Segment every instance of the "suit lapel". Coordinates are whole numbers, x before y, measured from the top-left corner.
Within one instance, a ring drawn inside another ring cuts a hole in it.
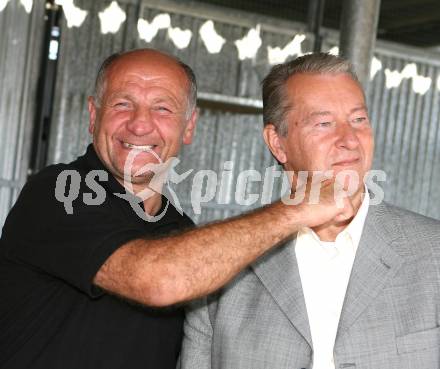
[[[276,302],[280,308],[296,329],[304,338],[312,348],[311,335],[309,325],[305,302],[294,247],[295,241],[289,241],[284,245],[274,249],[252,266],[255,273]]]
[[[379,205],[370,206],[356,255],[350,278],[340,319],[336,341],[345,333],[367,307],[384,288],[394,275],[403,263],[402,257],[397,254],[391,246],[400,237],[399,225],[393,222],[393,218],[384,204]]]

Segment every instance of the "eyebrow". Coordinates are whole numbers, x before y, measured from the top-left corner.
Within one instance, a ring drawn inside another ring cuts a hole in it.
[[[329,111],[315,111],[310,114],[310,117],[321,116],[327,116],[333,114]]]
[[[351,108],[350,114],[352,114],[356,112],[364,110],[366,112],[368,112],[368,110],[366,106],[365,105],[361,105],[361,106],[356,107],[352,109]]]
[[[109,96],[108,100],[110,101],[114,99],[121,99],[132,100],[130,101],[136,100],[136,95],[134,94],[130,94],[129,92],[121,91],[123,92],[116,91]],[[160,96],[155,98],[154,98],[152,102],[154,104],[158,104],[165,103],[170,104],[174,106],[178,104],[178,102],[173,98],[169,98]]]
[[[109,99],[121,98],[126,99],[132,99],[133,97],[133,96],[125,92],[119,92],[117,91],[113,93],[109,96]]]
[[[310,114],[310,117],[321,116],[325,116],[332,115],[332,112],[330,111],[315,111]],[[356,112],[361,111],[363,110],[367,112],[367,107],[364,105],[360,105],[362,106],[358,106],[350,110],[350,114],[352,114]]]
[[[159,96],[152,99],[153,104],[154,103],[170,103],[174,104],[178,103],[174,98]]]

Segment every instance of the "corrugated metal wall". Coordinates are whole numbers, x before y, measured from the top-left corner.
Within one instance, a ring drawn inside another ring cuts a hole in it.
[[[9,2],[0,14],[0,225],[2,225],[9,209],[14,202],[20,189],[25,182],[29,160],[30,144],[35,106],[36,91],[37,83],[42,34],[44,29],[44,1],[36,2],[33,7],[31,13],[28,13],[18,0]]]
[[[374,126],[376,146],[374,167],[384,170],[387,174],[387,180],[383,185],[387,200],[398,205],[435,218],[440,218],[440,196],[438,184],[440,180],[440,100],[438,80],[440,73],[440,55],[435,61],[430,57],[417,57],[409,50],[398,53],[385,48],[378,47],[376,55],[382,63],[382,70],[374,77],[369,94],[371,117]],[[424,95],[414,91],[417,78],[403,78],[398,86],[388,88],[384,70],[403,72],[411,64],[415,64],[418,75],[431,79],[431,86]]]
[[[60,77],[56,89],[54,134],[49,155],[51,162],[70,161],[85,150],[88,143],[86,101],[87,93],[91,93],[95,73],[102,59],[111,52],[136,47],[154,47],[173,53],[192,66],[198,78],[199,90],[206,101],[214,94],[232,102],[234,97],[243,97],[250,105],[260,98],[260,82],[269,69],[265,45],[285,45],[290,41],[294,32],[277,32],[262,30],[261,36],[263,43],[256,58],[240,61],[233,41],[244,37],[255,22],[243,20],[239,26],[230,21],[216,23],[217,32],[229,41],[225,44],[220,54],[209,54],[198,34],[201,25],[209,18],[202,14],[194,16],[195,11],[186,9],[172,2],[158,2],[157,8],[153,8],[150,2],[140,9],[131,1],[118,1],[128,17],[117,34],[100,35],[100,25],[97,13],[106,8],[108,1],[77,1],[78,6],[90,12],[80,28],[63,28],[59,63]],[[262,120],[255,108],[238,113],[226,106],[207,107],[203,100],[195,140],[191,146],[184,147],[177,171],[212,169],[217,172],[219,180],[225,160],[234,162],[232,183],[220,190],[220,184],[214,200],[205,204],[202,214],[194,214],[188,196],[191,191],[193,175],[175,188],[185,210],[198,222],[227,217],[250,209],[236,204],[234,198],[237,173],[247,169],[256,169],[264,174],[265,168],[275,164],[261,137]],[[139,17],[150,21],[165,11],[170,14],[172,26],[191,30],[193,34],[189,47],[178,50],[163,29],[149,44],[140,39],[135,25]],[[260,193],[262,184],[254,183],[247,190],[253,193]],[[280,190],[281,179],[275,189],[274,198]],[[83,48],[77,48],[80,43],[88,45]],[[217,19],[225,14],[219,12]]]
[[[195,141],[192,145],[185,147],[181,156],[182,161],[176,169],[180,173],[190,170],[213,169],[222,178],[225,161],[234,161],[232,179],[218,186],[215,199],[205,204],[201,215],[194,215],[188,200],[194,175],[190,176],[176,188],[181,202],[197,222],[223,218],[250,208],[236,204],[234,197],[237,174],[244,169],[257,169],[264,177],[265,169],[275,164],[261,138],[261,116],[255,106],[259,106],[260,82],[269,69],[267,46],[284,48],[296,34],[303,32],[301,25],[236,12],[232,14],[220,8],[204,6],[191,2],[181,2],[168,0],[144,1],[140,8],[135,1],[117,1],[128,17],[116,34],[101,34],[98,13],[109,5],[110,1],[97,0],[93,1],[82,0],[74,3],[89,12],[83,24],[77,28],[63,27],[55,105],[54,125],[49,157],[51,162],[69,161],[83,152],[88,142],[86,98],[91,91],[96,70],[101,60],[112,52],[135,47],[156,47],[174,53],[195,68],[203,101]],[[440,142],[439,92],[436,83],[440,69],[440,65],[432,55],[416,56],[420,52],[410,49],[390,51],[391,46],[378,43],[376,56],[383,64],[372,81],[368,96],[376,138],[375,168],[386,170],[388,179],[383,186],[387,199],[394,203],[440,219],[440,198],[435,185],[439,179],[440,165],[438,161]],[[140,39],[136,25],[139,17],[151,22],[155,16],[165,12],[171,16],[171,26],[192,30],[192,39],[187,48],[178,49],[168,35],[164,28],[148,43]],[[432,78],[432,85],[425,94],[414,92],[413,79],[404,79],[396,87],[388,88],[385,69],[402,71],[407,64],[416,62],[417,74]],[[255,24],[260,24],[262,44],[255,58],[240,61],[234,41],[243,38]],[[199,35],[200,26],[208,19],[214,20],[216,30],[226,41],[220,54],[209,54]],[[247,187],[248,193],[261,193],[263,182],[255,182]],[[311,50],[312,38],[309,34],[302,45],[302,52]],[[279,194],[281,180],[275,180],[274,198]],[[327,38],[327,48],[335,44],[333,36]],[[208,102],[219,98],[225,104]],[[252,206],[262,205],[259,201]],[[237,97],[245,99],[237,102]]]

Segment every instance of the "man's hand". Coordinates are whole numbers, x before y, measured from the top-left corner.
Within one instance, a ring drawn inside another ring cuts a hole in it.
[[[298,180],[292,187],[292,192],[289,198],[283,198],[283,202],[289,206],[293,207],[292,212],[294,213],[296,224],[299,223],[310,228],[322,225],[332,221],[337,222],[341,222],[351,219],[355,214],[355,209],[350,198],[344,195],[344,189],[332,178],[325,177],[323,176],[308,176],[306,184]]]

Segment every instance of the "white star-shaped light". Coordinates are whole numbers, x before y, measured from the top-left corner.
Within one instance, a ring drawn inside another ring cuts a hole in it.
[[[214,27],[214,24],[212,20],[208,20],[200,27],[199,34],[205,46],[209,53],[215,54],[220,52],[226,40],[217,33]]]
[[[397,87],[401,84],[403,77],[401,73],[399,71],[395,70],[391,71],[389,68],[385,69],[386,83],[386,88],[388,88],[388,89]]]
[[[386,81],[386,87],[391,88],[398,87],[401,83],[403,79],[412,79],[412,89],[415,93],[423,95],[429,90],[432,84],[432,79],[418,74],[417,69],[417,65],[414,63],[410,63],[405,66],[401,72],[397,70],[392,71],[388,69],[385,69]]]
[[[163,13],[157,15],[150,24],[147,20],[139,19],[137,24],[137,28],[139,35],[139,37],[147,42],[151,42],[156,35],[159,29],[164,29],[169,28],[171,24],[171,20],[169,14]]]
[[[121,9],[116,1],[112,1],[108,7],[98,14],[100,20],[101,32],[103,34],[112,33],[116,34],[119,30],[122,24],[126,19],[126,13]]]
[[[337,56],[339,55],[339,47],[337,46],[335,46],[331,48],[328,52],[329,54]]]
[[[27,13],[30,13],[32,9],[33,4],[33,0],[20,0],[20,1],[24,8]]]
[[[401,73],[402,75],[402,77],[407,79],[416,77],[418,75],[417,71],[417,67],[415,63],[410,63],[405,66]]]
[[[370,80],[372,80],[379,71],[382,70],[382,63],[378,58],[374,57],[373,57],[370,68]]]
[[[241,61],[247,58],[251,59],[255,57],[258,51],[261,46],[262,42],[260,35],[260,25],[257,25],[256,28],[250,29],[246,36],[239,40],[234,41],[238,51],[238,56]]]
[[[183,30],[178,27],[175,28],[171,27],[168,30],[168,35],[174,44],[178,49],[183,49],[187,47],[188,47],[192,37],[192,33],[189,29],[185,30]]]
[[[67,22],[68,28],[76,27],[80,27],[84,21],[87,16],[88,12],[77,7],[73,4],[73,0],[56,0],[55,3],[62,6]]]
[[[430,77],[426,77],[419,75],[416,76],[412,78],[412,88],[414,92],[423,95],[430,89],[432,83],[432,79]]]
[[[302,55],[301,43],[305,40],[306,36],[302,34],[301,35],[297,35],[282,49],[279,47],[272,48],[271,46],[268,46],[268,60],[271,65],[276,64],[284,63],[289,56],[298,55]]]
[[[4,10],[6,7],[9,1],[10,0],[0,0],[0,12]]]

